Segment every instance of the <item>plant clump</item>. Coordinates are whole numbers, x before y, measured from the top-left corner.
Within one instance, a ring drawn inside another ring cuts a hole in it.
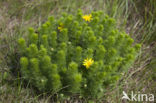
[[[90,98],[98,98],[102,96],[104,92],[107,87],[111,86],[118,81],[121,76],[121,73],[128,69],[134,61],[140,48],[140,44],[133,44],[134,40],[130,36],[124,32],[120,32],[117,28],[115,20],[107,15],[104,15],[101,11],[93,12],[88,15],[83,15],[82,11],[79,9],[76,15],[69,15],[64,12],[60,18],[56,19],[52,16],[40,27],[36,30],[32,28],[29,29],[28,35],[27,39],[21,38],[18,41],[18,46],[20,54],[20,62],[21,70],[20,68],[21,76],[33,86],[42,92],[51,91],[51,93],[58,93],[60,97],[64,96],[81,95],[79,96]]]

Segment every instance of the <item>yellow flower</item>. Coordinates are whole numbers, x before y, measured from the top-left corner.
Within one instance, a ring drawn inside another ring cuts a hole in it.
[[[94,60],[92,58],[88,59],[88,58],[84,60],[83,65],[88,69],[94,62]]]
[[[58,28],[59,31],[61,32],[63,29],[63,23],[60,23],[59,27]]]
[[[86,21],[90,22],[92,19],[92,15],[91,14],[89,15],[84,15],[82,18]]]

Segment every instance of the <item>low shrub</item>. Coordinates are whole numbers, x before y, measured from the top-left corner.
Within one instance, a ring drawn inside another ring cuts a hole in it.
[[[120,32],[117,27],[115,20],[107,15],[104,15],[101,11],[93,12],[88,15],[83,15],[81,10],[78,11],[76,15],[69,15],[64,12],[60,18],[49,17],[47,21],[40,27],[36,31],[32,28],[29,29],[28,37],[24,39],[23,37],[18,40],[18,47],[20,55],[20,63],[21,69],[20,69],[22,77],[27,81],[33,86],[42,92],[50,91],[52,93],[57,93],[61,96],[65,96],[80,95],[80,96],[94,99],[100,97],[104,94],[104,90],[109,86],[113,86],[113,84],[117,82],[121,76],[121,73],[128,69],[134,61],[140,48],[140,44],[133,44],[134,40],[130,36],[124,32]]]

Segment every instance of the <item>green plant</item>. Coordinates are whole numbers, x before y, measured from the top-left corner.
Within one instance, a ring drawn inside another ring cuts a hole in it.
[[[54,19],[54,17],[49,17],[48,21],[46,22],[40,27],[36,31],[32,28],[29,28],[28,39],[24,39],[22,38],[18,40],[20,54],[21,56],[20,60],[21,70],[22,77],[23,77],[39,90],[43,92],[48,91],[52,91],[52,93],[58,92],[62,96],[67,95],[72,96],[70,95],[78,94],[85,97],[92,98],[98,98],[102,96],[105,89],[109,86],[113,86],[114,83],[121,77],[121,73],[128,69],[134,61],[140,48],[140,44],[133,44],[133,39],[127,34],[123,32],[118,31],[115,20],[107,15],[104,15],[101,11],[93,12],[89,15],[83,16],[82,11],[78,9],[76,16],[70,15],[63,13],[59,19]]]

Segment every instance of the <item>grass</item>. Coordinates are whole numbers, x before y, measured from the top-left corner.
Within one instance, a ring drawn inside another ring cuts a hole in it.
[[[139,54],[138,58],[134,64],[127,73],[123,74],[122,79],[116,84],[116,88],[111,88],[105,92],[104,103],[121,103],[121,102],[125,103],[127,101],[121,101],[122,93],[123,90],[127,92],[134,91],[139,91],[145,93],[152,93],[156,95],[156,81],[155,83],[156,77],[155,75],[156,71],[156,65],[155,67],[156,61],[156,46],[155,48],[156,42],[156,9],[156,1],[152,0],[97,0],[99,1],[91,0],[32,0],[0,0],[0,22],[1,20],[0,27],[0,102],[5,103],[31,102],[36,103],[48,103],[52,101],[51,95],[43,95],[41,96],[36,94],[31,87],[23,85],[23,79],[19,77],[17,72],[14,72],[15,75],[13,75],[13,69],[18,69],[19,65],[10,65],[10,58],[14,58],[17,63],[15,57],[18,56],[16,46],[16,42],[18,38],[22,36],[25,37],[26,35],[26,31],[28,27],[32,27],[36,28],[42,24],[50,15],[55,15],[55,17],[59,17],[59,15],[63,12],[73,13],[74,14],[77,9],[80,8],[87,14],[94,10],[101,10],[105,13],[109,14],[112,17],[116,18],[118,25],[120,29],[125,31],[129,34],[134,38],[136,42],[142,43],[142,48]],[[72,101],[72,98],[70,101],[75,102],[79,100]]]

